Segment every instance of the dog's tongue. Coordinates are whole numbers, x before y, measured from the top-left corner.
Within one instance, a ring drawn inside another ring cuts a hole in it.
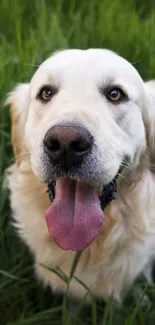
[[[62,178],[57,180],[56,184],[55,193],[55,198],[53,202],[46,212],[46,220],[48,228],[50,234],[60,248],[67,250],[72,249],[70,250],[79,251],[85,249],[96,237],[101,226],[103,221],[103,211],[101,210],[100,203],[98,196],[97,189],[81,182],[76,182],[66,178]]]

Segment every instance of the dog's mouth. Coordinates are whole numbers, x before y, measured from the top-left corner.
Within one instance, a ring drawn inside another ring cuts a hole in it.
[[[83,182],[73,180],[67,177],[57,179],[55,184],[48,184],[48,192],[52,203],[45,214],[49,233],[60,248],[67,250],[80,251],[86,248],[96,237],[103,222],[104,216],[103,210],[115,198],[116,188],[117,190],[116,182],[118,174],[117,174],[114,180],[105,187],[100,194],[98,188],[89,185]]]

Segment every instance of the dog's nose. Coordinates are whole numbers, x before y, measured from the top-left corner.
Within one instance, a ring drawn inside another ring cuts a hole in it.
[[[57,166],[57,164],[64,168],[68,170],[74,165],[82,163],[85,157],[90,151],[92,147],[92,136],[88,130],[85,127],[72,124],[68,125],[61,124],[63,125],[56,125],[49,129],[45,136],[44,141],[45,150],[51,158],[53,163]]]

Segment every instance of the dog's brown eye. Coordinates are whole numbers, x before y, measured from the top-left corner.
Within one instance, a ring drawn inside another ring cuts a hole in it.
[[[125,95],[123,91],[119,88],[115,88],[111,89],[108,93],[106,97],[108,97],[106,98],[112,102],[118,102],[124,99],[125,97]]]
[[[37,98],[45,102],[50,101],[53,96],[54,94],[55,96],[56,90],[57,89],[47,86],[46,86],[42,88],[37,96]]]

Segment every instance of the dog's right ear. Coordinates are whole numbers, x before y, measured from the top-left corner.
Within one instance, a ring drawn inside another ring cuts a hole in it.
[[[11,106],[11,110],[12,134],[12,140],[15,157],[17,165],[20,165],[22,161],[24,158],[24,154],[26,151],[26,147],[24,139],[24,135],[25,125],[27,117],[29,100],[29,84],[20,84],[10,93],[9,93],[7,98],[5,102],[6,105],[10,105]]]

